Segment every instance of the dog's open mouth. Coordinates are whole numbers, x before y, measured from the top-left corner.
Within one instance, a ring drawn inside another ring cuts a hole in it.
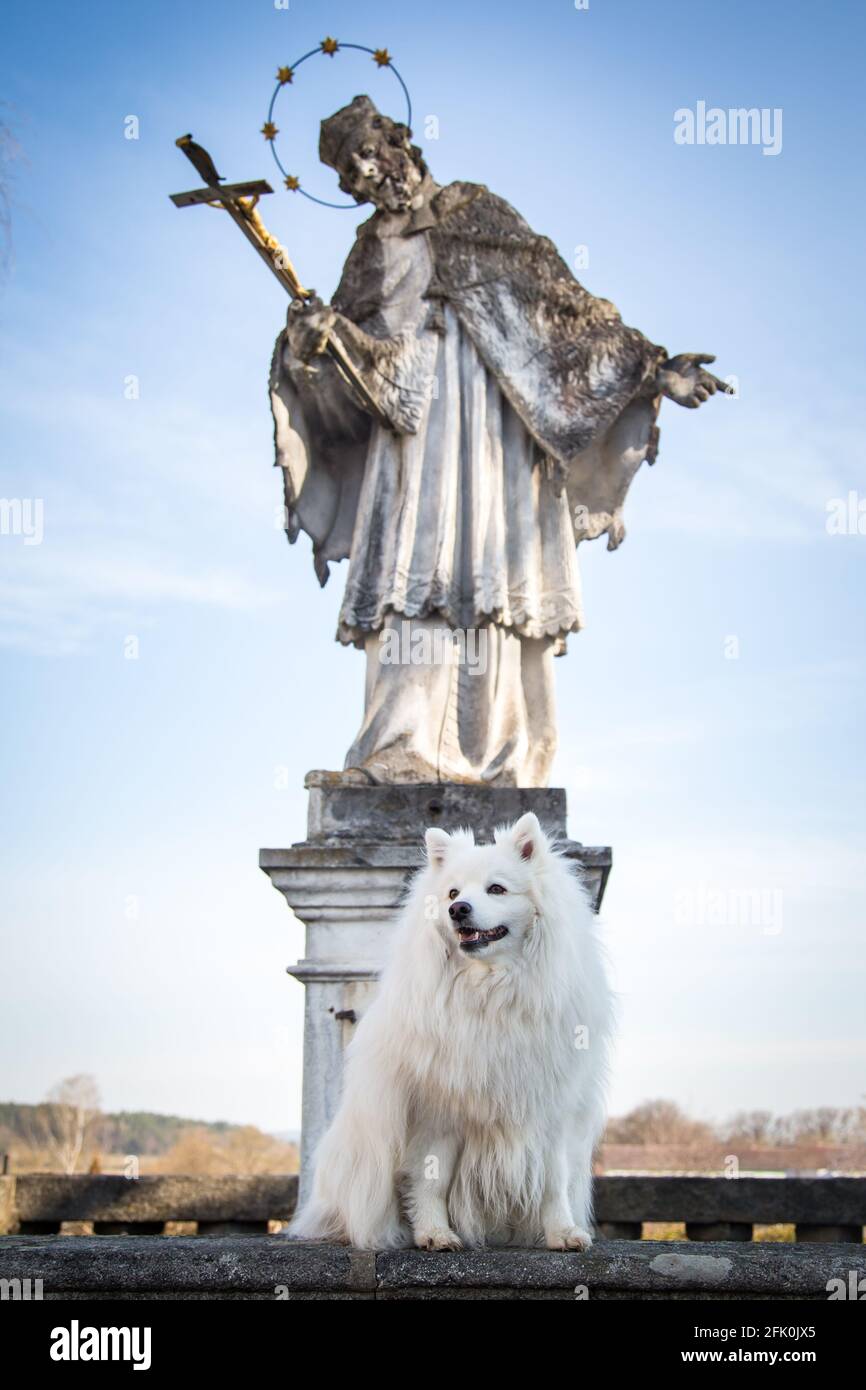
[[[508,928],[502,925],[484,931],[467,925],[463,925],[456,928],[461,949],[470,952],[475,951],[505,936],[508,932]]]

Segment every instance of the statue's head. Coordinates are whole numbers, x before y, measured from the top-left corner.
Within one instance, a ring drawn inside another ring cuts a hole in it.
[[[351,103],[321,123],[319,151],[321,161],[336,170],[340,177],[340,188],[360,203],[372,202],[377,207],[394,213],[408,210],[427,171],[419,148],[412,145],[410,127],[381,114],[368,96],[356,96]]]

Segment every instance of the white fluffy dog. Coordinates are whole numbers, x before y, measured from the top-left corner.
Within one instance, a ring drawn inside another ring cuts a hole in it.
[[[495,845],[476,846],[471,832],[426,831],[428,866],[416,876],[374,999],[348,1049],[342,1103],[317,1152],[312,1196],[291,1224],[290,1236],[344,1241],[368,1249],[413,1244],[434,1251],[490,1243],[545,1244],[552,1249],[587,1249],[591,1243],[591,1156],[603,1117],[603,1092],[612,1007],[590,906],[573,870],[549,843],[532,813],[496,834]]]

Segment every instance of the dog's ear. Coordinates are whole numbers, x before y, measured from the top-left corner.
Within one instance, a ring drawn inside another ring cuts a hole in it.
[[[537,859],[541,851],[546,845],[546,841],[538,819],[534,813],[530,812],[520,818],[513,826],[511,830],[511,838],[514,846],[522,860],[527,861]]]
[[[451,844],[451,836],[441,828],[431,827],[425,831],[425,841],[429,863],[435,867],[440,867],[443,863],[448,849]]]

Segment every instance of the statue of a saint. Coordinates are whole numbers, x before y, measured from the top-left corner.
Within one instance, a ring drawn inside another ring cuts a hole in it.
[[[321,584],[331,561],[350,559],[337,638],[367,651],[364,720],[344,763],[346,781],[471,783],[544,787],[556,746],[553,659],[583,624],[576,543],[606,534],[612,550],[624,539],[623,502],[638,467],[656,456],[661,398],[694,408],[725,385],[704,368],[714,358],[691,352],[674,357],[622,322],[614,305],[585,291],[548,239],[536,235],[516,211],[482,185],[436,185],[407,127],[380,114],[367,96],[360,96],[321,124],[320,158],[339,173],[340,188],[376,210],[359,230],[333,302],[293,306],[273,357],[271,387],[277,462],[284,471],[288,538],[308,532]],[[364,405],[324,351],[329,338],[337,342],[367,390]]]

